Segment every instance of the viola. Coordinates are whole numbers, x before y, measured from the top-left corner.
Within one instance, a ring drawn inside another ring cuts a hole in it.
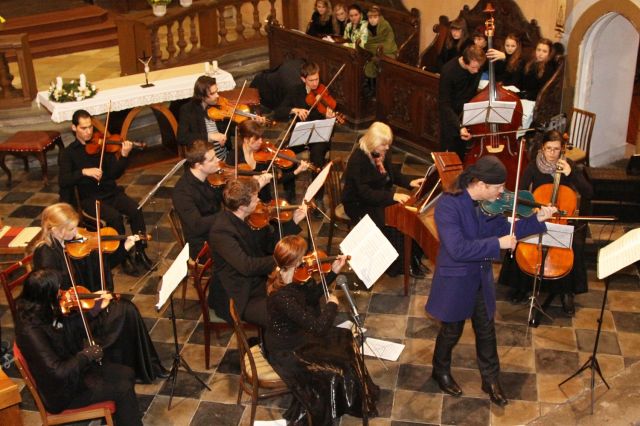
[[[65,241],[65,249],[73,259],[80,259],[85,257],[93,251],[98,249],[98,236],[97,232],[93,232],[83,228],[79,228],[76,237],[69,241]],[[119,235],[116,229],[109,227],[100,228],[100,235],[102,250],[105,253],[112,253],[119,248],[120,241],[127,239],[127,236]],[[151,235],[137,235],[142,240],[151,240]]]
[[[78,293],[76,294],[73,288],[66,290],[59,290],[59,305],[62,314],[67,315],[74,311],[81,309],[83,311],[89,311],[95,307],[96,300],[101,298],[104,295],[90,292],[86,287],[77,285],[76,288]],[[119,299],[119,294],[112,294],[115,300]]]
[[[238,124],[250,119],[264,118],[265,122],[265,125],[272,126],[276,124],[275,121],[267,119],[256,114],[251,113],[249,105],[243,104],[238,104],[234,113],[234,104],[224,97],[219,97],[218,104],[212,106],[207,109],[207,116],[214,121],[221,121],[226,119],[230,119]]]
[[[293,217],[293,212],[301,206],[299,205],[291,205],[285,200],[279,200],[278,204],[278,208],[276,208],[276,200],[272,200],[268,203],[258,202],[255,210],[248,216],[246,220],[250,227],[255,230],[265,228],[271,221],[278,220],[284,222],[290,221]],[[313,209],[316,205],[312,202],[308,202],[308,207]]]
[[[325,86],[321,82],[316,89],[310,90],[305,99],[306,102],[309,107],[316,105],[316,110],[326,117],[327,107],[335,112],[336,120],[339,124],[344,124],[345,120],[344,116],[336,111],[337,103],[335,99],[331,96]],[[320,100],[316,103],[317,98],[321,95]]]
[[[90,155],[95,155],[100,153],[102,149],[103,140],[105,141],[105,152],[112,153],[116,153],[120,152],[123,142],[120,135],[109,135],[105,140],[101,132],[94,131],[92,139],[85,144],[85,152]],[[132,142],[133,148],[141,150],[146,148],[146,144],[143,142]]]
[[[274,163],[277,166],[283,169],[287,169],[293,167],[294,164],[299,165],[300,161],[292,150],[288,149],[281,149],[277,154]],[[264,141],[261,146],[260,150],[253,154],[254,158],[257,163],[270,163],[273,159],[277,149],[271,142]],[[320,172],[319,168],[309,163],[308,169],[316,173]]]
[[[319,250],[317,252],[317,256],[320,262],[318,262],[314,253],[310,253],[304,256],[300,265],[295,269],[293,279],[297,282],[307,282],[312,277],[314,273],[318,273],[321,269],[325,275],[331,271],[332,262],[336,260],[339,256],[328,256],[326,252]],[[352,257],[347,256],[347,261]]]
[[[234,166],[227,165],[225,162],[219,161],[220,169],[207,177],[207,181],[208,181],[210,185],[216,187],[223,186],[230,180],[235,178],[235,170]],[[250,165],[241,162],[238,166],[238,176],[250,176],[259,175],[264,172],[253,170]]]
[[[505,190],[495,201],[482,201],[480,205],[484,213],[491,216],[511,212],[513,208],[513,204],[515,193],[512,191]],[[543,204],[537,202],[534,194],[526,190],[519,190],[517,193],[517,197],[516,215],[523,217],[529,217],[536,213],[535,209],[543,206]],[[563,216],[567,215],[565,211],[559,210],[559,215]]]

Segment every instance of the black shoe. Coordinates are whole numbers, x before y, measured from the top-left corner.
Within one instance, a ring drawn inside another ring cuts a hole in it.
[[[530,326],[528,327],[537,328],[540,324],[540,319],[535,311],[532,317],[529,321],[528,325]]]
[[[170,371],[165,368],[160,364],[158,364],[153,366],[155,378],[165,379],[169,377],[170,375]]]
[[[437,383],[442,391],[452,396],[456,397],[461,396],[463,392],[459,386],[450,374],[441,374],[433,373],[432,377]]]
[[[144,250],[145,249],[137,249],[135,255],[135,260],[136,264],[144,270],[145,270],[149,271],[153,269],[153,262],[149,259]]]
[[[124,258],[121,264],[121,269],[125,274],[130,276],[137,277],[141,276],[141,272],[134,261],[129,252]]]
[[[424,269],[414,265],[409,266],[409,273],[412,278],[420,279],[424,279],[426,276]]]
[[[503,407],[508,404],[508,401],[504,394],[499,382],[497,381],[490,383],[483,382],[482,386],[482,390],[490,396],[490,400],[498,406]]]
[[[575,310],[574,297],[573,293],[565,293],[567,294],[562,294],[561,299],[563,311],[567,314],[571,316],[575,315]]]

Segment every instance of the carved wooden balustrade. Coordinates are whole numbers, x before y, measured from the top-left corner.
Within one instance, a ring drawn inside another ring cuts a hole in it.
[[[0,35],[0,109],[12,108],[16,107],[29,105],[36,95],[37,91],[35,75],[28,41],[26,33],[20,34]],[[9,53],[15,55],[19,70],[22,89],[18,89],[13,86],[13,81],[14,77],[10,72],[5,53]]]
[[[195,63],[215,58],[222,54],[251,47],[266,45],[267,41],[264,23],[268,16],[277,17],[280,3],[282,5],[283,21],[290,25],[297,25],[297,4],[295,0],[196,0],[189,8],[170,7],[164,17],[155,17],[150,10],[134,12],[119,16],[117,20],[119,42],[121,71],[123,75],[144,72],[144,66],[137,58],[152,55],[150,67],[155,70]]]

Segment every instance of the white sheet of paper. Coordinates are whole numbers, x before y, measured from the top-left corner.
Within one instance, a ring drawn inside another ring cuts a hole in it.
[[[397,251],[367,214],[351,231],[340,244],[341,252],[350,256],[349,264],[356,274],[363,282],[367,288],[371,287],[387,269],[399,255]]]
[[[345,321],[337,325],[335,327],[347,329],[351,330],[353,326],[354,325],[352,321],[348,320]],[[363,333],[366,333],[367,329],[366,328],[362,328]]]
[[[312,201],[319,190],[324,184],[328,176],[331,167],[333,163],[329,162],[310,184],[307,189],[303,198],[306,201]]]
[[[291,135],[288,146],[293,147],[303,145],[308,142],[308,143],[329,142],[335,125],[336,118],[335,118],[324,119],[306,122],[297,122]]]
[[[188,242],[183,248],[167,271],[163,275],[161,284],[158,295],[159,295],[159,301],[156,305],[156,309],[160,310],[178,286],[187,275],[188,271],[189,247]]]
[[[603,279],[616,272],[640,260],[640,228],[636,228],[628,232],[621,237],[599,250],[598,256],[597,273],[598,279]]]
[[[489,106],[489,101],[479,102],[465,103],[463,109],[463,114],[462,125],[467,126],[475,124],[481,124],[486,122],[491,123],[511,123],[512,116],[516,105],[516,102],[493,101],[490,108]]]
[[[397,361],[400,355],[404,349],[405,345],[393,342],[386,341],[368,337],[365,342],[364,349],[365,355],[374,356],[391,361]]]
[[[574,229],[574,225],[555,224],[557,223],[546,222],[547,230],[543,235],[542,242],[543,246],[565,248],[572,248],[572,242]],[[538,244],[539,240],[539,234],[534,234],[523,238],[517,241],[534,244]],[[511,224],[511,219],[509,216],[508,220]]]
[[[262,421],[258,420],[254,421],[254,425],[257,426],[286,426],[286,420],[284,419],[278,419],[276,420]]]
[[[9,247],[26,247],[41,230],[41,227],[26,227],[9,243]]]

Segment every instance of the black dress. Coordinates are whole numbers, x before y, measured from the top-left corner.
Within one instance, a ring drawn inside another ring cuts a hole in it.
[[[556,69],[554,62],[550,60],[546,64],[542,76],[538,77],[537,72],[537,67],[535,63],[531,66],[528,72],[523,69],[523,72],[521,80],[521,86],[518,87],[521,89],[520,95],[521,99],[525,99],[535,101],[540,91],[553,75]]]
[[[332,35],[334,32],[333,24],[331,19],[328,19],[324,24],[320,20],[320,14],[316,11],[314,11],[306,33],[311,36],[322,37],[328,35]]]
[[[319,300],[323,293],[321,286],[313,282],[304,285],[290,284],[268,296],[267,303],[269,322],[265,335],[265,345],[268,361],[290,389],[294,397],[284,417],[289,425],[308,425],[308,414],[314,426],[333,425],[344,413],[361,418],[363,390],[361,378],[366,377],[366,406],[368,417],[377,416],[376,404],[379,394],[379,389],[370,378],[362,361],[359,350],[349,330],[333,327],[338,305],[329,302],[320,313]],[[332,281],[336,274],[327,274],[327,282]]]
[[[496,81],[502,83],[503,86],[514,86],[520,89],[522,84],[521,82],[523,74],[524,61],[521,57],[516,65],[513,70],[508,70],[507,66],[510,59],[512,55],[506,54],[505,60],[495,62],[495,71]]]
[[[99,311],[95,317],[91,317],[90,324],[96,342],[102,346],[104,350],[105,360],[128,366],[134,370],[137,379],[145,383],[151,383],[163,369],[156,351],[143,320],[136,306],[130,301],[124,298],[117,300],[112,300],[107,308]],[[70,279],[65,266],[61,245],[57,243],[53,248],[45,244],[37,246],[34,252],[33,270],[48,269],[53,269],[61,272],[63,277],[61,289],[68,289],[71,285]],[[100,290],[99,281],[99,268],[91,261],[90,256],[79,260],[72,260],[72,267],[76,275],[77,285],[88,286],[84,283],[94,283],[93,287],[88,287],[92,292]],[[108,282],[111,282],[111,274],[107,267],[106,272]]]

